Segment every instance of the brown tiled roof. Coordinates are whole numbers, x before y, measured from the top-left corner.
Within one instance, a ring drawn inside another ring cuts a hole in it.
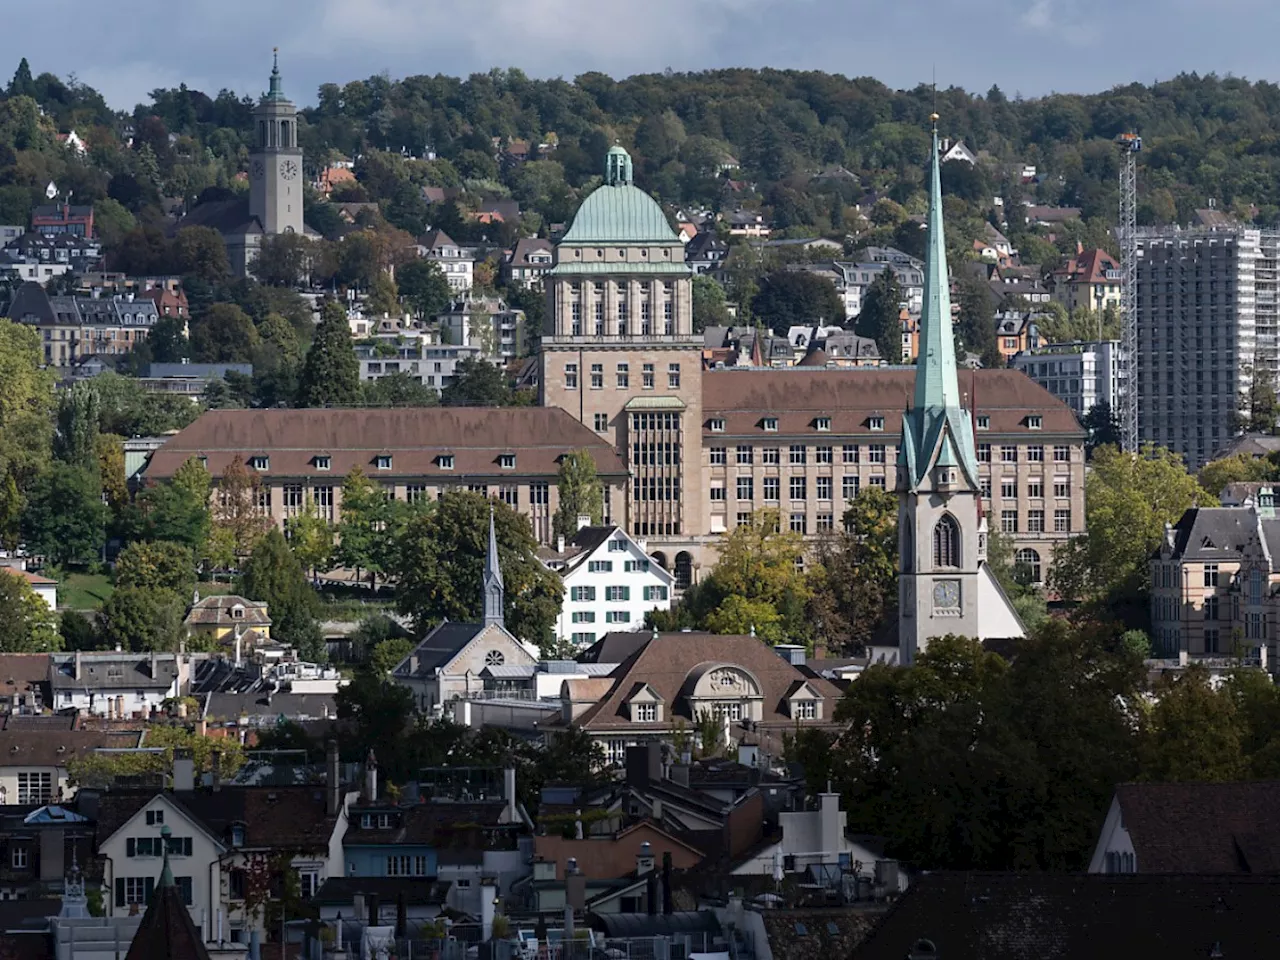
[[[49,677],[50,661],[47,654],[8,654],[0,654],[0,695],[22,692],[35,685],[47,682]]]
[[[30,585],[56,585],[58,581],[32,573],[30,571],[8,566],[0,566],[0,571],[6,572],[20,577],[26,580]]]
[[[600,475],[611,477],[627,476],[627,469],[611,446],[564,410],[544,407],[508,408],[443,408],[409,409],[281,409],[208,411],[154,452],[144,473],[148,479],[169,478],[189,457],[205,455],[210,473],[219,477],[235,456],[270,455],[267,477],[325,477],[340,485],[345,474],[357,465],[378,479],[428,476],[443,479],[532,475],[554,477],[559,471],[558,459],[568,451],[586,447],[592,454]],[[393,469],[377,472],[374,463],[378,454],[393,454]],[[499,455],[516,453],[515,471],[500,468]],[[323,472],[314,467],[317,454],[331,457],[331,469]],[[454,455],[454,470],[441,469],[437,458],[444,453]]]
[[[1275,799],[1280,789],[1280,780],[1224,783],[1125,783],[1116,788],[1123,822],[1133,843],[1138,869],[1142,874],[1169,873],[1228,874],[1235,873],[1280,874],[1280,821],[1275,814]]]
[[[98,748],[133,748],[139,746],[140,736],[137,732],[110,732],[46,729],[6,728],[0,739],[0,766],[16,766],[65,767],[69,761],[79,756],[89,755]]]
[[[827,703],[826,715],[830,717],[842,693],[827,680],[805,677],[759,638],[737,635],[720,635],[705,633],[666,633],[650,639],[608,677],[611,687],[598,703],[583,714],[575,724],[591,730],[620,726],[641,730],[645,725],[631,722],[626,705],[627,697],[637,682],[647,683],[663,700],[667,707],[668,719],[679,717],[692,720],[683,692],[696,673],[719,664],[736,665],[748,670],[760,684],[763,696],[762,724],[794,724],[784,701],[788,690],[797,679],[804,679]]]
[[[819,416],[831,418],[831,434],[882,436],[895,440],[901,433],[901,414],[911,400],[915,374],[914,368],[795,369],[785,370],[714,370],[703,376],[703,408],[705,417],[726,419],[725,435],[772,437],[764,432],[760,422],[766,416],[778,418],[778,434],[806,434],[818,437],[813,421]],[[960,388],[965,397],[977,387],[977,414],[989,416],[991,434],[1025,434],[1028,440],[1045,434],[1083,438],[1084,432],[1071,409],[1020,371],[1012,370],[979,370],[973,378],[966,372],[960,376]],[[1032,432],[1025,424],[1029,413],[1042,416],[1042,429]],[[870,433],[868,421],[872,415],[884,418],[884,430]]]
[[[1065,266],[1054,272],[1054,276],[1074,282],[1094,284],[1107,282],[1106,272],[1121,269],[1116,260],[1103,250],[1094,248],[1080,254],[1074,259],[1068,261]]]
[[[268,626],[272,623],[265,604],[234,595],[219,595],[205,598],[193,605],[184,622],[190,624],[238,624],[260,626]],[[237,605],[244,606],[244,617],[237,619],[233,618],[231,612]]]

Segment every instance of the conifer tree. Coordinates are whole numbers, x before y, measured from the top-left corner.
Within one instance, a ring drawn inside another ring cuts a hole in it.
[[[319,407],[328,405],[357,403],[361,395],[358,361],[356,357],[345,312],[337,301],[327,301],[322,312],[322,318],[306,356],[299,383],[297,405],[301,407]]]

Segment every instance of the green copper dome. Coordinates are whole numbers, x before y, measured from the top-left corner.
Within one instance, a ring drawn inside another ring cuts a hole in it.
[[[606,155],[605,182],[588,196],[579,209],[563,242],[572,244],[657,243],[679,242],[679,237],[671,227],[658,203],[645,192],[634,186],[632,179],[632,162],[627,150],[616,144]]]

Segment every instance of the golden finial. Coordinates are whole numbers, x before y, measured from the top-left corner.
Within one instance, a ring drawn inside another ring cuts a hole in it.
[[[936,125],[940,117],[938,113],[935,112],[930,115],[930,119],[933,124]]]

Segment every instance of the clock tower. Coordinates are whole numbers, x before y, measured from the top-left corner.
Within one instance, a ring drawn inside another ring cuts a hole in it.
[[[303,202],[302,153],[297,140],[297,108],[283,93],[276,52],[269,89],[254,112],[255,146],[250,158],[250,213],[260,224],[264,234],[303,233]]]
[[[987,531],[971,416],[963,405],[958,382],[945,243],[939,168],[939,143],[934,126],[924,294],[919,331],[920,343],[912,402],[903,416],[897,468],[897,489],[899,493],[899,660],[908,665],[935,638],[951,634],[979,639],[1017,637],[1024,632],[1020,621],[986,563]]]

